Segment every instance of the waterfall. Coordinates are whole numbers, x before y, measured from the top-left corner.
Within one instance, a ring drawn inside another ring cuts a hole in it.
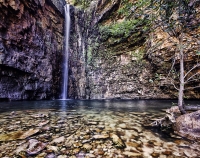
[[[70,28],[70,6],[71,5],[67,4],[64,6],[65,16],[65,28],[64,33],[65,37],[64,42],[64,64],[63,77],[63,81],[62,98],[63,100],[67,99],[68,83],[68,60],[69,48],[69,44]]]

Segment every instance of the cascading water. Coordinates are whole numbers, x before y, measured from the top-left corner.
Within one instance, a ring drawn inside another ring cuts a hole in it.
[[[69,44],[70,28],[70,6],[71,5],[67,4],[64,6],[65,16],[65,30],[64,34],[65,32],[64,48],[64,63],[63,78],[63,82],[62,97],[63,100],[67,99],[68,83],[68,60]]]

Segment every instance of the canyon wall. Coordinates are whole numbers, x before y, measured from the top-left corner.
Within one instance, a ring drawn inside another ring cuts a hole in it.
[[[52,0],[0,0],[0,100],[9,100],[32,99],[50,99],[58,97],[60,89],[61,67],[63,44],[63,30],[64,22],[63,7],[66,1],[62,0],[58,1]]]
[[[69,97],[81,99],[158,99],[177,98],[178,91],[175,87],[179,88],[179,64],[178,39],[171,36],[169,31],[165,27],[154,22],[160,18],[152,13],[151,1],[113,0],[104,0],[82,1],[70,1],[76,7],[71,7],[72,24],[70,42],[70,58],[69,62],[70,66],[69,73]],[[198,57],[200,39],[199,34],[200,29],[198,26],[200,22],[198,19],[200,11],[200,7],[197,2],[192,4],[194,12],[192,15],[197,18],[193,18],[194,23],[197,27],[185,31],[183,39],[185,58],[185,67],[187,71],[198,62],[199,56]],[[200,98],[199,92],[199,88],[191,89],[185,91],[185,98]],[[191,86],[199,87],[199,79],[197,79],[189,84]],[[170,16],[177,17],[176,13]],[[193,74],[198,73],[198,68]]]
[[[158,99],[177,98],[179,82],[179,44],[180,40],[176,37],[172,36],[165,23],[159,23],[163,17],[157,16],[155,11],[156,3],[153,8],[150,0],[69,0],[70,5],[71,19],[69,62],[69,73],[68,98],[81,99]],[[58,0],[0,0],[0,100],[41,99],[50,99],[59,98],[62,82],[63,41],[64,15],[63,16],[65,0],[56,1]],[[184,31],[183,42],[185,57],[185,64],[186,72],[199,62],[200,48],[200,30],[199,23],[200,11],[199,0],[191,1],[189,5],[191,11],[188,23],[191,23],[192,27]],[[189,89],[185,93],[185,98],[200,98],[199,67],[193,71],[191,71],[185,79],[191,81],[185,86]],[[174,10],[169,19],[177,19],[178,13]],[[180,33],[180,29],[175,27],[175,32]],[[189,79],[195,74],[194,80]],[[190,88],[195,85],[196,89]]]

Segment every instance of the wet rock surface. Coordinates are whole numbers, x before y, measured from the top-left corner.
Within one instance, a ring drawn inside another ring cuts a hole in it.
[[[164,113],[146,112],[119,112],[108,110],[102,110],[87,108],[76,110],[70,110],[64,111],[51,109],[18,111],[12,112],[5,112],[0,114],[0,131],[1,135],[0,144],[0,157],[26,157],[31,158],[36,157],[57,158],[76,157],[80,158],[99,157],[105,158],[120,157],[179,157],[183,158],[192,157],[200,157],[200,146],[199,142],[192,142],[181,138],[172,133],[173,138],[158,131],[147,129],[143,125],[160,116],[160,117],[164,116]],[[22,131],[22,134],[30,132],[21,139],[16,138],[11,140],[1,138],[9,134],[12,138],[17,131]],[[92,121],[93,123],[87,123]]]
[[[61,70],[60,65],[62,61],[63,34],[64,18],[62,14],[51,2],[51,0],[41,0],[25,1],[21,0],[17,1],[11,0],[6,1],[0,1],[0,18],[1,16],[0,28],[0,99],[14,100],[29,99],[42,99],[55,97],[60,83]],[[54,1],[58,4],[61,3]]]

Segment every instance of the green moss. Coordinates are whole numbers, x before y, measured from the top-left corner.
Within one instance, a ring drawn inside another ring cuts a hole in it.
[[[100,31],[102,35],[102,39],[106,40],[109,36],[112,36],[118,38],[118,37],[123,38],[121,37],[126,38],[127,38],[140,22],[140,20],[138,19],[134,20],[126,20],[120,23],[116,23],[111,25],[106,26],[102,26],[100,27]]]
[[[132,58],[136,58],[134,59],[138,62],[137,63],[141,61],[142,61],[143,57],[145,52],[143,47],[141,47],[139,48],[134,51],[130,52],[130,56],[131,54]]]
[[[118,11],[119,16],[129,16],[129,15],[131,12],[131,8],[133,7],[133,3],[131,2],[128,1],[130,0],[122,0],[121,5],[122,5]]]
[[[87,9],[85,8],[89,7],[91,0],[73,0],[73,4],[74,6],[78,6],[82,8],[83,9]]]
[[[150,6],[151,2],[151,0],[142,0],[132,1],[132,2],[129,0],[121,0],[121,2],[119,10],[117,12],[120,17],[124,17],[128,18],[130,15],[135,13],[136,11],[138,15],[139,15],[143,14],[144,10],[144,8],[148,8],[146,7]]]

